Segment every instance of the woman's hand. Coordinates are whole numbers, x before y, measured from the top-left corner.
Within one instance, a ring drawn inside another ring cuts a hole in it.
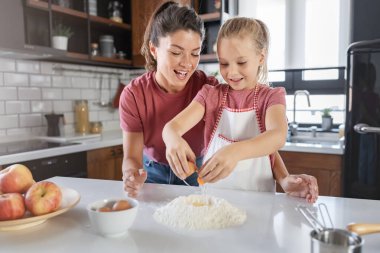
[[[319,193],[317,181],[315,177],[310,175],[302,174],[298,174],[300,175],[289,175],[280,180],[279,183],[284,191],[285,192],[291,196],[299,197],[304,198],[310,203],[315,203],[318,197]]]
[[[234,151],[234,143],[224,147],[217,151],[202,167],[199,172],[199,177],[206,183],[213,183],[218,181],[229,176],[232,172],[236,166],[239,160],[234,154],[236,154],[236,151]]]
[[[187,142],[180,136],[173,135],[170,139],[171,140],[166,142],[166,158],[168,162],[170,167],[176,176],[182,179],[186,179],[189,175],[193,173],[190,169],[188,165],[188,161],[196,162],[195,161],[196,158],[194,153]]]
[[[124,190],[127,192],[129,197],[133,197],[133,198],[137,197],[138,194],[143,185],[147,178],[147,173],[144,169],[140,169],[138,170],[128,170],[124,172],[123,173]]]

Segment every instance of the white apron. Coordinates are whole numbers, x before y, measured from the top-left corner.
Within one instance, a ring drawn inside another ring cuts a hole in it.
[[[207,147],[206,153],[204,157],[204,163],[214,155],[221,148],[234,142],[253,138],[261,133],[259,122],[257,115],[257,101],[258,85],[257,85],[254,92],[254,108],[237,109],[227,108],[226,103],[228,92],[228,85],[224,93],[222,103],[213,133],[210,141]],[[275,182],[273,177],[269,155],[261,157],[243,160],[238,162],[235,168],[229,176],[215,183],[207,184],[211,187],[258,191],[275,192]],[[252,147],[256,149],[261,147]]]

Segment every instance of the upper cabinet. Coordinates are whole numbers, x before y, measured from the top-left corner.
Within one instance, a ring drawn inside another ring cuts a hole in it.
[[[126,0],[112,1],[88,0],[24,0],[24,6],[25,28],[25,43],[32,49],[34,47],[48,49],[54,49],[52,60],[118,67],[128,67],[132,65],[131,56],[131,17],[130,13],[131,7],[130,1]],[[55,44],[56,40],[54,36],[63,34],[69,36],[67,50],[65,50]]]
[[[0,31],[8,36],[0,36],[0,57],[3,48],[15,51],[24,50],[38,58],[47,58],[52,61],[56,61],[123,68],[138,67],[144,67],[145,61],[140,52],[145,30],[150,17],[154,10],[165,0],[34,0],[2,0],[0,8]],[[190,5],[198,12],[205,24],[206,34],[201,57],[201,62],[216,62],[215,45],[218,30],[222,22],[226,18],[229,0],[202,1],[198,0],[177,0],[182,4]],[[70,36],[66,48],[56,44],[63,40],[54,36],[63,34]]]

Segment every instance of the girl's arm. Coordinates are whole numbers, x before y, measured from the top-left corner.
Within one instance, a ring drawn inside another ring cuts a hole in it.
[[[191,148],[188,144],[182,137],[183,133],[184,134],[197,124],[203,117],[205,112],[205,108],[199,103],[193,100],[186,108],[170,121],[166,124],[163,130],[162,136],[166,147],[166,157],[169,164],[174,173],[181,179],[185,179],[191,172],[188,165],[187,160],[195,161],[196,157]],[[201,134],[199,138],[203,138]]]
[[[283,161],[279,153],[275,151],[274,158],[274,162],[273,173],[276,180],[281,186],[284,192],[292,196],[304,198],[310,203],[314,203],[317,199],[319,194],[317,181],[315,177],[310,175],[303,174],[297,175],[289,174]]]
[[[139,132],[138,133],[130,132],[123,131],[123,154],[124,152],[122,167],[124,187],[124,190],[127,191],[130,197],[136,197],[139,191],[142,187],[147,178],[147,174],[145,170],[139,170],[144,168],[143,167],[142,161],[143,157],[143,147],[144,143],[143,138],[143,133]]]
[[[213,157],[209,159],[201,170],[198,176],[202,177],[205,182],[215,182],[230,175],[238,162],[246,159],[259,157],[271,154],[280,149],[286,143],[287,129],[286,109],[284,105],[277,104],[267,108],[265,121],[266,131],[253,138],[231,144],[221,149],[213,155]]]

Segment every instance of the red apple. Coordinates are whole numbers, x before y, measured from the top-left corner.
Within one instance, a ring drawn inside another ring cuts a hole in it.
[[[25,196],[25,204],[27,209],[34,215],[41,215],[46,214],[52,212],[56,210],[60,207],[62,198],[62,193],[60,187],[54,183],[49,181],[41,181],[32,185],[27,192]]]
[[[3,170],[0,171],[0,192],[5,193],[24,193],[28,190],[31,185],[35,183],[31,172],[26,166],[19,164],[15,164],[10,166],[9,166]]]
[[[25,213],[25,209],[24,200],[23,196],[19,193],[8,193],[0,195],[0,221],[17,219],[23,217]]]

